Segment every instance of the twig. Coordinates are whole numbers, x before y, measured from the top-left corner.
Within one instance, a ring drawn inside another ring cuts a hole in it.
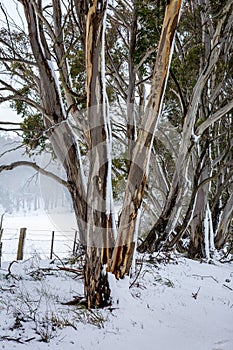
[[[64,267],[65,265],[63,261],[62,261],[60,257],[53,252],[53,254],[60,262]]]
[[[79,276],[83,276],[83,270],[79,269],[76,269],[64,267],[59,267],[58,265],[58,269],[60,270],[74,273]]]
[[[24,147],[23,143],[22,145],[20,145],[14,148],[10,149],[7,150],[0,154],[0,158],[4,156],[6,154],[17,150]]]
[[[233,291],[233,289],[225,284],[222,285],[227,288],[232,291]]]
[[[211,278],[217,283],[219,283],[217,279],[216,279],[212,276],[211,275],[207,276],[197,275],[198,274],[194,274],[191,276],[198,277],[199,277],[203,279],[204,278]]]
[[[49,275],[51,274],[49,272],[55,271],[59,271],[59,269],[57,268],[38,268],[38,269],[30,271],[30,272],[25,275],[28,275],[32,277],[37,274],[38,276],[38,273],[44,273],[42,274]],[[46,273],[47,271],[47,274]]]
[[[14,338],[7,336],[1,336],[0,339],[0,341],[4,341],[5,340],[10,341],[14,341],[18,343],[24,344],[24,342],[20,339],[22,338]]]
[[[36,339],[36,337],[32,337],[32,338],[27,339],[26,338],[25,343],[27,343],[31,341]]]
[[[231,258],[231,259],[223,261],[223,260],[219,262],[224,263],[229,263],[233,261],[233,258]]]
[[[3,291],[14,293],[13,290],[12,292],[13,287],[17,287],[15,285],[11,285],[10,288],[5,288],[1,286],[0,285],[0,290]]]
[[[197,297],[201,287],[199,287],[197,292],[196,293],[192,293],[192,297],[195,299],[197,299]]]
[[[11,262],[8,267],[8,272],[5,277],[6,277],[7,280],[9,276],[11,276],[18,281],[18,278],[13,275],[11,271],[11,268],[14,263],[18,263],[19,262],[15,260]]]
[[[230,243],[230,246],[228,250],[224,256],[218,261],[222,263],[231,262],[233,259],[232,257],[230,260],[226,260],[227,258],[230,254],[233,247],[233,239]]]
[[[140,274],[142,270],[143,264],[143,259],[142,257],[141,264],[141,265],[139,270],[135,278],[132,282],[129,287],[129,289],[133,286],[139,277]]]
[[[87,304],[87,303],[86,299],[82,296],[75,296],[73,300],[67,302],[63,302],[60,304],[65,305],[71,306],[74,305],[81,305],[79,306],[83,305],[86,306]]]

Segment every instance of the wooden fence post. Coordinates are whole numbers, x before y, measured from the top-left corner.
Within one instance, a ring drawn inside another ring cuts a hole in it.
[[[76,246],[77,242],[76,243],[77,239],[77,231],[76,229],[75,234],[73,248],[73,255],[75,255]]]
[[[52,259],[53,253],[54,241],[54,237],[55,233],[56,232],[52,231],[52,235],[51,246],[50,255],[50,259]]]
[[[23,251],[25,242],[26,232],[27,229],[25,228],[21,228],[20,231],[19,241],[18,245],[17,260],[23,260]]]

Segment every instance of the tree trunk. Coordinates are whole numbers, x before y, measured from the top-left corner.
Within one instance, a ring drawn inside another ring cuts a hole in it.
[[[90,143],[90,149],[89,156],[90,162],[87,197],[87,225],[86,229],[87,235],[86,260],[85,267],[85,292],[87,299],[88,307],[95,306],[99,308],[110,304],[110,291],[107,276],[107,270],[109,270],[112,248],[114,245],[114,229],[115,225],[113,213],[111,169],[111,129],[108,111],[105,81],[105,33],[107,1],[101,1],[96,0],[90,2],[86,20],[86,40],[87,94],[87,108]]]
[[[171,0],[166,8],[162,30],[158,47],[158,51],[153,73],[151,91],[142,126],[139,131],[137,140],[132,153],[132,157],[128,179],[123,204],[122,212],[120,217],[117,241],[113,253],[111,270],[117,278],[121,278],[129,272],[135,247],[135,241],[137,238],[137,221],[138,211],[141,205],[143,195],[146,183],[150,154],[155,132],[159,119],[168,77],[174,37],[178,21],[181,4],[181,0]]]
[[[189,250],[189,257],[192,258],[202,258],[206,257],[205,251],[204,230],[205,229],[204,224],[206,209],[207,202],[208,198],[207,199],[208,193],[208,189],[206,188],[201,188],[197,193],[193,215],[193,219],[191,223],[190,245]],[[205,187],[209,186],[205,185]]]
[[[232,224],[233,203],[233,191],[230,195],[228,200],[223,210],[223,211],[220,222],[215,238],[215,245],[217,249],[222,249],[230,233],[231,228],[230,227]]]
[[[90,247],[88,246],[86,250],[86,255],[84,275],[84,289],[87,302],[88,308],[103,307],[107,306],[111,304],[111,300],[110,296],[111,292],[108,281],[108,277],[106,267],[104,267],[104,263],[105,257],[104,258],[105,249],[96,247]]]

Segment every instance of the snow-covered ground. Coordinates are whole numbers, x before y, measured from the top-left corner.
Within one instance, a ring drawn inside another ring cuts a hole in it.
[[[16,216],[5,215],[3,222],[3,247],[2,266],[0,273],[0,349],[13,350],[42,350],[46,349],[57,350],[89,349],[102,350],[106,349],[149,350],[233,350],[233,264],[225,263],[208,264],[177,257],[167,259],[165,255],[153,256],[138,256],[135,273],[130,280],[116,281],[110,277],[112,292],[114,299],[111,309],[89,311],[82,307],[64,305],[63,303],[73,300],[75,296],[83,294],[83,283],[79,264],[71,259],[62,260],[58,259],[71,254],[74,234],[71,227],[70,233],[62,231],[59,226],[61,221],[71,222],[60,216],[58,220],[53,220],[44,213],[40,212],[35,215],[29,214]],[[19,231],[19,227],[27,227],[25,251],[25,261],[10,263],[16,256]],[[54,249],[58,256],[54,262],[48,259],[50,250],[52,230],[56,231]],[[77,274],[60,268],[60,267],[79,269]]]
[[[28,258],[36,253],[45,258],[50,256],[52,235],[52,231],[55,231],[54,248],[54,253],[60,257],[63,257],[72,251],[73,247],[76,227],[74,217],[72,213],[47,213],[41,210],[40,211],[34,212],[35,211],[25,213],[21,212],[17,214],[5,214],[3,218],[3,231],[2,240],[3,246],[2,257],[2,261],[10,261],[16,259],[20,228],[27,228],[24,250],[24,257]]]
[[[79,274],[58,269],[62,266],[61,261],[40,260],[37,255],[26,261],[13,264],[9,270],[9,263],[4,263],[0,272],[0,348],[8,350],[17,349],[39,350],[50,349],[64,350],[82,349],[86,350],[123,349],[145,350],[149,349],[178,350],[233,350],[233,264],[207,264],[189,260],[181,257],[167,261],[163,260],[159,263],[154,259],[144,257],[143,266],[139,260],[136,268],[141,273],[129,290],[128,285],[136,280],[134,275],[130,281],[126,280],[114,283],[113,292],[115,299],[111,309],[87,311],[83,308],[61,304],[68,301],[73,300],[74,296],[82,294],[83,289]],[[66,268],[78,268],[67,260]]]

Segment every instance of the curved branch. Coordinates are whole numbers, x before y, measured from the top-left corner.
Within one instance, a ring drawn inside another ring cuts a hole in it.
[[[2,171],[11,170],[12,170],[18,167],[25,166],[30,167],[37,171],[37,172],[50,178],[54,180],[58,183],[68,188],[69,188],[69,184],[67,182],[56,175],[42,168],[34,162],[26,161],[17,161],[7,165],[0,165],[0,174]]]
[[[185,116],[187,112],[187,108],[185,100],[183,94],[181,87],[172,69],[170,69],[170,73],[173,80],[178,90],[178,95],[180,99],[183,111],[183,113]]]
[[[46,114],[44,109],[37,103],[31,99],[21,95],[9,95],[5,97],[1,97],[0,95],[0,103],[2,103],[8,101],[22,101],[26,103],[32,107],[33,107],[44,115]]]
[[[223,116],[230,111],[233,107],[233,100],[226,105],[217,111],[210,117],[205,121],[197,128],[196,133],[197,136],[201,136],[206,129],[221,118]]]

